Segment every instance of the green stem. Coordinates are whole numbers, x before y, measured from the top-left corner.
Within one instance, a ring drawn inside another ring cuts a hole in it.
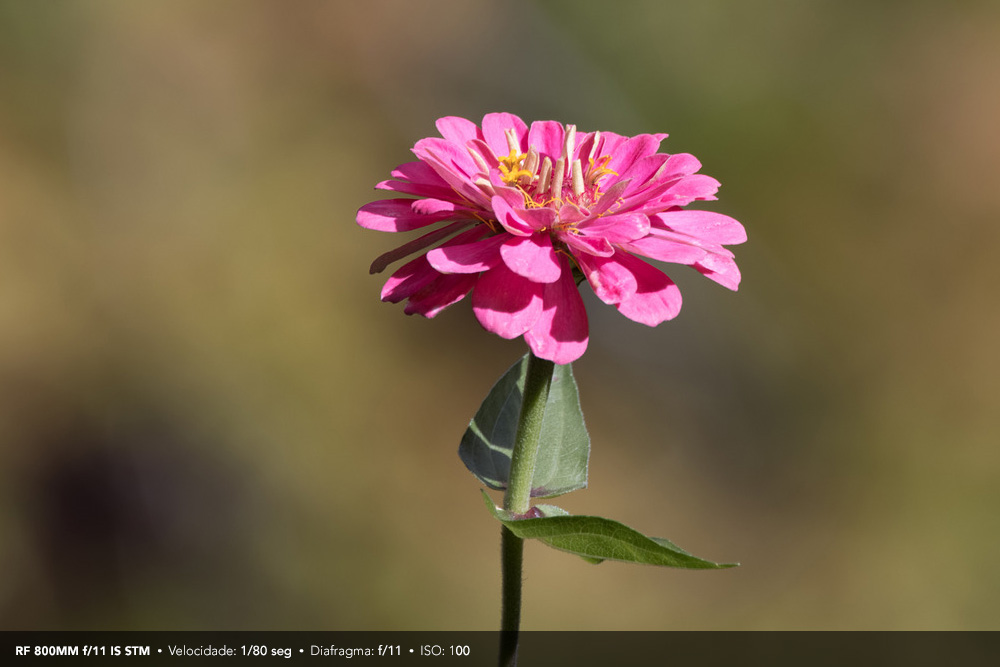
[[[537,357],[529,353],[522,405],[512,456],[508,484],[503,503],[504,509],[518,515],[524,515],[530,508],[530,494],[540,442],[541,427],[555,363]],[[502,605],[500,663],[502,667],[516,665],[521,602],[523,540],[503,527],[501,536],[502,558]]]
[[[517,664],[518,635],[520,622],[523,546],[524,539],[516,537],[507,527],[501,526],[502,577],[502,596],[500,650],[499,666],[504,667],[511,667]]]

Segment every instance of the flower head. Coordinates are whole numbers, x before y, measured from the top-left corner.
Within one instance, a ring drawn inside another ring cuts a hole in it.
[[[744,242],[747,236],[741,223],[723,214],[682,208],[696,200],[714,200],[718,181],[697,172],[702,165],[691,155],[657,153],[663,134],[627,137],[608,132],[577,133],[575,126],[544,120],[527,125],[511,113],[486,114],[480,126],[463,118],[445,117],[436,121],[441,137],[422,138],[412,149],[418,160],[400,165],[377,188],[414,196],[374,201],[360,208],[356,221],[364,228],[392,232],[431,229],[427,233],[375,259],[370,272],[381,272],[394,261],[422,252],[391,275],[382,289],[383,301],[408,301],[404,312],[432,317],[471,292],[473,312],[484,328],[509,340],[522,335],[535,355],[564,365],[581,357],[588,343],[588,323],[576,276],[587,280],[597,297],[634,321],[653,326],[677,316],[681,306],[680,290],[668,276],[639,257],[690,266],[729,289],[737,289],[741,277],[731,252],[722,246]]]

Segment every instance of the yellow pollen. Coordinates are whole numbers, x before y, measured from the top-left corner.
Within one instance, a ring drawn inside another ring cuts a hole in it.
[[[531,178],[533,176],[532,172],[524,168],[522,164],[528,154],[521,154],[515,149],[511,149],[510,154],[506,157],[500,157],[498,161],[498,165],[502,175],[503,182],[508,185],[515,183],[523,177]]]
[[[597,180],[608,174],[618,175],[618,173],[606,167],[611,158],[610,154],[599,158],[599,162],[595,165],[593,157],[588,159],[589,164],[588,166],[587,181],[591,184],[596,184]]]

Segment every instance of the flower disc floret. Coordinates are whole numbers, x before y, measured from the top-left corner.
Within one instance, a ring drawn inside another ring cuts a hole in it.
[[[695,201],[714,200],[719,182],[698,172],[701,164],[693,155],[657,153],[665,134],[645,134],[627,137],[608,132],[578,133],[575,126],[540,120],[529,125],[510,113],[486,114],[480,126],[463,118],[447,117],[436,121],[441,137],[422,138],[412,149],[418,160],[400,165],[377,188],[410,196],[374,201],[360,208],[356,222],[366,228],[389,232],[431,230],[374,260],[370,272],[380,272],[396,261],[418,254],[392,274],[381,291],[383,301],[407,302],[405,313],[432,317],[471,292],[473,312],[484,328],[505,338],[523,337],[535,355],[562,364],[574,361],[585,352],[589,337],[587,317],[577,284],[585,278],[597,297],[634,321],[653,326],[677,316],[682,298],[674,281],[642,258],[690,266],[715,282],[735,291],[741,278],[732,252],[724,247],[746,241],[744,227],[731,216],[683,208]]]

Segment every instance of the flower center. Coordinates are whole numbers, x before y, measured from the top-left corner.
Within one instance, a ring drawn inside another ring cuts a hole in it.
[[[505,184],[512,185],[516,183],[524,177],[531,178],[533,174],[523,167],[523,161],[527,158],[527,154],[519,154],[516,149],[511,149],[509,156],[499,158],[499,168],[502,174],[502,179]]]
[[[575,147],[576,129],[574,125],[567,125],[562,155],[554,161],[548,156],[542,157],[534,147],[529,147],[527,153],[520,153],[519,143],[512,129],[505,131],[510,154],[497,160],[503,183],[521,190],[527,208],[549,207],[559,211],[567,203],[586,209],[598,201],[602,195],[598,183],[604,176],[617,173],[607,167],[611,158],[608,154],[593,158],[599,147],[600,134],[595,132],[590,156],[585,168],[580,158],[570,159]]]

